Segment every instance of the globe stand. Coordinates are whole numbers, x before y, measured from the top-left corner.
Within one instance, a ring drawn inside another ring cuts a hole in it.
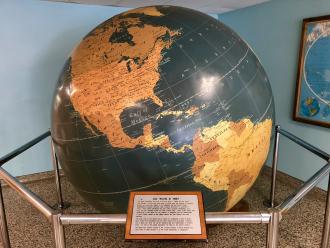
[[[205,219],[207,224],[233,223],[250,224],[267,224],[267,237],[266,248],[278,248],[279,228],[280,222],[287,212],[294,206],[324,178],[330,174],[330,155],[323,151],[280,128],[280,126],[276,126],[275,131],[275,139],[272,169],[272,176],[270,196],[270,208],[263,211],[255,212],[250,212],[246,211],[246,204],[240,203],[241,207],[237,207],[238,212],[205,212]],[[126,214],[63,214],[56,209],[51,207],[2,167],[6,163],[52,134],[48,131],[31,141],[11,152],[0,159],[0,177],[11,188],[40,212],[45,216],[52,226],[56,248],[66,248],[64,229],[64,225],[89,224],[126,224]],[[276,177],[280,134],[318,156],[326,161],[326,164],[298,188],[296,192],[291,195],[281,203],[275,206]],[[11,248],[1,185],[0,181],[0,232],[2,244],[4,248]],[[330,177],[327,193],[326,207],[324,217],[324,223],[322,237],[321,248],[327,248],[329,244],[330,226]],[[52,145],[53,162],[55,174],[55,179],[58,201],[58,205],[61,211],[66,205],[63,201],[58,164],[56,155]]]
[[[268,207],[266,208],[271,208],[271,201],[269,200],[264,200],[263,202],[263,206]],[[276,206],[279,204],[275,201],[274,204]]]
[[[60,174],[59,167],[58,159],[54,148],[53,140],[51,140],[51,149],[52,161],[55,177],[55,181],[57,194],[57,198],[58,202],[54,205],[53,204],[53,208],[61,211],[70,207],[70,203],[68,202],[64,202],[63,200],[63,196],[62,191]]]

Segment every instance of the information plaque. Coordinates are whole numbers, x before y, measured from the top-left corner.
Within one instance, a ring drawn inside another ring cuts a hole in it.
[[[206,240],[207,238],[204,212],[202,196],[201,192],[131,192],[129,201],[126,225],[125,236],[125,240],[169,239],[183,239]]]

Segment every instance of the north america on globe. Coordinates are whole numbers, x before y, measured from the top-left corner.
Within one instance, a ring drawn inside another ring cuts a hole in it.
[[[241,200],[254,183],[268,155],[274,115],[274,106],[272,93],[265,71],[249,46],[232,30],[212,17],[196,11],[180,7],[166,6],[151,6],[128,11],[113,17],[96,27],[76,46],[66,63],[60,76],[54,97],[52,117],[52,136],[60,163],[69,180],[86,201],[103,212],[115,213],[126,212],[129,191],[202,191],[206,211],[227,211]]]

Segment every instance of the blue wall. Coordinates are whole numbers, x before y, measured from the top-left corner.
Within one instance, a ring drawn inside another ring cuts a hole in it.
[[[251,46],[259,57],[269,76],[273,91],[275,100],[276,112],[276,122],[286,129],[294,133],[298,136],[330,153],[330,129],[305,124],[293,121],[291,117],[293,109],[295,84],[296,84],[296,77],[302,20],[304,18],[330,14],[330,0],[272,0],[272,1],[252,7],[220,15],[219,19],[237,31]],[[279,169],[293,176],[304,180],[326,163],[283,138],[281,142],[280,150]],[[327,186],[324,180],[321,185],[324,189]]]
[[[46,131],[50,126],[50,112],[53,90],[62,67],[68,55],[76,43],[97,24],[124,10],[119,8],[90,6],[86,5],[56,3],[43,1],[0,0],[0,114],[0,156]],[[49,140],[46,140],[32,150],[27,152],[21,157],[17,158],[4,167],[16,175],[20,175],[43,171],[51,170],[50,149]]]

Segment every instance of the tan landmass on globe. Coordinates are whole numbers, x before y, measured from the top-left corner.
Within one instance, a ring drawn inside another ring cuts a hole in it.
[[[221,147],[217,142],[215,139],[212,141],[206,142],[204,143],[201,138],[200,134],[200,130],[198,130],[195,135],[193,144],[192,149],[194,153],[195,157],[195,161],[193,166],[192,168],[192,172],[195,176],[199,177],[200,176],[200,172],[203,170],[205,162],[217,162],[219,159],[219,150]]]
[[[198,111],[198,107],[194,106],[191,106],[186,112],[188,116],[190,116],[194,114]]]
[[[272,123],[272,119],[267,119],[254,125],[249,119],[244,119],[238,122],[221,121],[216,125],[198,132],[195,136],[193,144],[193,149],[196,159],[192,169],[194,176],[194,181],[202,184],[213,191],[225,190],[228,194],[226,206],[227,211],[236,204],[246,193],[253,184],[259,174],[261,168],[266,160],[268,152],[271,133]]]
[[[191,106],[189,109],[181,111],[166,110],[160,113],[156,118],[157,119],[161,117],[166,116],[172,115],[177,117],[182,116],[188,117],[193,115],[194,114],[198,111],[198,107],[194,106]]]
[[[115,43],[109,42],[109,38],[116,30],[120,28],[120,19],[118,16],[111,22],[95,30],[86,38],[79,45],[72,54],[71,67],[71,74],[72,78],[71,87],[71,101],[76,111],[81,115],[87,126],[92,131],[91,125],[95,126],[98,130],[107,135],[109,141],[113,147],[119,147],[132,148],[145,143],[146,147],[158,146],[164,144],[166,149],[177,150],[172,147],[169,147],[170,143],[163,137],[158,137],[155,141],[150,135],[147,128],[144,129],[144,135],[137,138],[131,138],[124,131],[120,119],[120,115],[124,109],[131,107],[144,100],[150,99],[159,106],[163,105],[162,101],[155,95],[153,90],[160,77],[158,70],[159,63],[162,59],[162,51],[170,47],[175,37],[179,35],[179,32],[165,27],[154,26],[145,24],[141,27],[139,18],[125,18],[125,26],[128,21],[131,26],[126,31],[132,36],[133,46],[127,42]],[[151,12],[155,14],[156,9],[152,9],[144,8],[145,14]],[[163,35],[168,35],[168,39],[161,39]],[[126,56],[126,60],[121,59]]]
[[[143,65],[144,60],[148,58],[151,53],[155,50],[155,44],[157,40],[163,48],[168,48],[172,43],[174,37],[179,35],[179,31],[170,29],[164,26],[154,26],[146,24],[142,24],[140,18],[125,18],[124,23],[127,28],[127,32],[132,38],[133,45],[126,42],[110,42],[109,40],[112,35],[120,30],[121,30],[121,20],[119,16],[112,18],[110,22],[99,27],[92,31],[74,50],[71,56],[71,75],[74,77],[87,72],[97,70],[113,63],[117,63],[122,60],[123,57],[127,57],[132,64],[134,63],[133,58],[138,58],[137,62],[139,66]],[[170,39],[165,41],[159,38],[166,34],[169,34]],[[162,56],[159,52],[158,56],[161,60]],[[157,62],[154,66],[158,66]]]
[[[125,16],[133,13],[136,14],[143,14],[151,16],[163,16],[163,14],[162,13],[158,11],[156,7],[141,7],[143,8],[134,9],[130,11],[125,12],[123,15],[125,15]]]

